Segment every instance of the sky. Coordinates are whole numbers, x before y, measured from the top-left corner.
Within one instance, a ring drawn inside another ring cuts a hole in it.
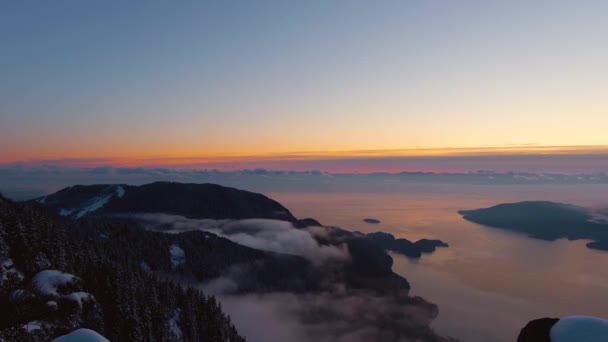
[[[506,155],[565,156],[583,154],[607,170],[608,85],[608,1],[177,1],[57,1],[0,1],[0,165],[23,162],[123,166],[216,166],[289,168],[305,159],[307,169],[321,169],[327,160],[372,160],[371,164],[340,164],[334,170],[402,169],[399,163],[385,164],[396,158]],[[432,169],[432,165],[409,163],[407,169]],[[577,157],[564,163],[579,166]],[[492,169],[491,160],[480,167]]]

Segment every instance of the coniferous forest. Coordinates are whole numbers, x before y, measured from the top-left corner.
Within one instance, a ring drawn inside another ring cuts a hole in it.
[[[215,298],[204,294],[198,289],[177,284],[146,271],[135,257],[138,249],[118,244],[104,244],[91,237],[93,233],[112,223],[78,223],[62,219],[40,209],[0,197],[0,339],[4,341],[48,341],[80,328],[87,328],[98,332],[112,341],[243,341]]]

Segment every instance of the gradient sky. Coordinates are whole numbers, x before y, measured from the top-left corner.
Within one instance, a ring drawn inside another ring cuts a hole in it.
[[[484,147],[608,145],[608,2],[602,1],[127,1],[1,1],[0,6],[0,163],[37,159],[110,158],[123,161],[144,158],[216,158],[300,153],[339,154],[364,150],[397,150],[418,155],[417,149],[438,151],[450,147]]]

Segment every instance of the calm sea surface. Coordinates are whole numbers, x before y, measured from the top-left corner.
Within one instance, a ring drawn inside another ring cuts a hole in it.
[[[528,238],[524,235],[486,227],[465,221],[455,211],[491,206],[499,203],[527,200],[552,200],[596,208],[608,208],[608,185],[543,185],[523,186],[410,184],[390,192],[363,192],[303,193],[272,192],[267,194],[287,207],[298,217],[314,217],[322,223],[364,232],[385,231],[406,239],[435,238],[448,242],[451,246],[415,261],[394,254],[393,270],[411,281],[413,295],[419,295],[439,305],[440,314],[434,325],[439,332],[459,338],[464,341],[514,341],[520,329],[531,319],[547,316],[558,317],[566,315],[583,314],[608,318],[608,253],[585,248],[586,241],[573,241],[561,240],[550,242]],[[364,217],[379,219],[383,223],[375,225],[363,222]]]

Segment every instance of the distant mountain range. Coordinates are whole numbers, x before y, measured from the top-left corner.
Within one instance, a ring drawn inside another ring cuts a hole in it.
[[[526,201],[522,202],[501,204],[488,208],[458,211],[466,220],[487,226],[525,233],[534,238],[549,240],[564,238],[571,240],[585,239],[594,240],[586,245],[590,248],[608,250],[608,223],[605,218],[599,217],[586,208],[568,204],[543,201]]]

